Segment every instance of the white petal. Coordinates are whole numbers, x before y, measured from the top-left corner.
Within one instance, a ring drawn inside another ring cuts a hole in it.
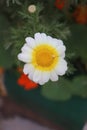
[[[66,47],[63,45],[59,45],[61,46],[57,46],[56,48],[58,52],[60,57],[64,58],[65,57],[65,53]]]
[[[52,71],[50,77],[51,80],[53,81],[57,81],[58,79],[58,77],[55,71]]]
[[[38,83],[38,82],[41,78],[41,71],[37,70],[35,70],[33,77],[33,81]]]
[[[25,45],[21,48],[21,51],[25,54],[29,55],[33,52],[33,48],[32,50],[27,44],[23,44]]]
[[[18,59],[22,61],[27,63],[31,62],[31,55],[28,55],[24,53],[20,53],[19,55],[18,53]]]
[[[56,48],[57,46],[57,44],[51,36],[47,36],[47,43],[51,45]]]
[[[29,64],[25,64],[23,70],[24,74],[29,74],[30,67]]]
[[[23,47],[21,49],[22,52],[28,52],[29,48],[29,46],[25,43]]]
[[[51,36],[47,36],[48,43],[51,45],[54,44],[52,42],[53,40]]]
[[[44,72],[43,75],[43,80],[44,82],[48,82],[48,81],[50,78],[50,72]]]
[[[47,43],[47,37],[45,33],[37,33],[34,35],[37,46],[39,44],[41,44]]]
[[[61,49],[59,48],[63,48],[64,52],[66,48],[65,47],[63,44],[63,41],[59,39],[53,38],[51,36],[47,36],[48,42],[46,43],[53,45],[51,46]],[[60,51],[61,51],[61,50],[60,49]]]
[[[45,82],[41,79],[39,82],[40,85],[43,85],[47,82]]]
[[[42,43],[42,38],[40,33],[36,33],[34,36],[36,44],[38,44]]]
[[[50,72],[42,72],[42,75],[40,80],[39,81],[40,86],[41,85],[44,84],[49,81],[50,77]]]
[[[59,39],[53,38],[53,41],[58,45],[63,45],[63,41]]]
[[[66,51],[66,47],[63,45],[59,45],[61,46],[57,46],[58,51],[61,53]]]
[[[33,48],[34,48],[36,44],[35,40],[31,37],[27,37],[25,40],[30,47]]]
[[[61,58],[65,58],[65,53],[61,53],[63,54],[60,54]]]
[[[45,38],[46,40],[47,35],[45,33],[41,33],[41,37],[44,39]]]
[[[45,33],[41,33],[41,39],[42,43],[47,43],[47,35]]]
[[[29,79],[33,80],[33,74],[34,76],[35,69],[32,64],[29,64],[29,76],[28,74]]]
[[[63,75],[64,75],[68,68],[67,66],[67,62],[63,59],[61,59],[57,65],[55,69],[55,70],[57,74],[62,76]]]

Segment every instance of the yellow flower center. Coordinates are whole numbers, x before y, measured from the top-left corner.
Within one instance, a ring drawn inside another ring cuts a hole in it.
[[[41,50],[38,52],[36,52],[36,58],[37,64],[43,67],[47,67],[51,65],[52,64],[54,59],[53,56],[52,52],[46,49],[47,50]]]
[[[38,69],[43,70],[43,71],[46,70],[52,70],[53,67],[54,69],[54,67],[58,61],[58,56],[59,56],[57,51],[56,48],[53,47],[47,44],[42,44],[37,46],[36,46],[33,53],[33,61],[32,61],[34,66]]]

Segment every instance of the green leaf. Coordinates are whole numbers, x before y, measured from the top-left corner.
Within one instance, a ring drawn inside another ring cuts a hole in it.
[[[78,76],[74,77],[74,79],[70,81],[69,79],[60,78],[59,81],[55,82],[51,82],[51,81],[47,83],[42,87],[41,92],[43,96],[51,100],[56,100],[54,101],[58,100],[62,101],[60,100],[66,100],[70,99],[71,96],[81,96],[83,98],[87,98],[87,76],[83,75],[82,76]]]
[[[71,91],[71,87],[70,89],[71,84],[70,83],[67,79],[61,78],[62,79],[58,79],[60,80],[56,82],[51,82],[51,81],[47,83],[42,87],[41,92],[43,96],[51,100],[56,100],[54,101],[61,100],[66,100],[70,99],[71,95],[72,97]]]
[[[87,76],[83,75],[85,76],[79,76],[74,78],[72,85],[71,90],[74,95],[82,96],[83,97],[87,97]]]
[[[67,47],[67,51],[70,52],[74,52],[76,56],[76,57],[80,57],[84,60],[83,61],[87,63],[87,26],[85,25],[73,24],[73,26],[72,24],[70,28],[72,36],[68,39],[67,44],[68,42]]]

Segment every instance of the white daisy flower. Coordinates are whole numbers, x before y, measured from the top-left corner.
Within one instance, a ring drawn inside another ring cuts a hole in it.
[[[24,45],[21,50],[22,52],[18,55],[18,59],[24,62],[26,62],[25,63],[24,67],[23,72],[28,75],[29,78],[33,81],[42,85],[49,81],[49,80],[56,81],[58,80],[58,76],[60,76],[64,75],[67,69],[67,62],[64,60],[66,47],[64,46],[62,41],[51,37],[52,36],[48,36],[44,33],[36,33],[34,36],[34,38],[30,37],[28,37],[25,39],[26,43]]]

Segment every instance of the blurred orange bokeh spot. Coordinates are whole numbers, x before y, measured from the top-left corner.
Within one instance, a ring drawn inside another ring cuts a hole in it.
[[[38,87],[38,84],[30,80],[27,75],[23,74],[22,74],[18,80],[17,83],[21,86],[23,86],[25,90],[30,90]]]

